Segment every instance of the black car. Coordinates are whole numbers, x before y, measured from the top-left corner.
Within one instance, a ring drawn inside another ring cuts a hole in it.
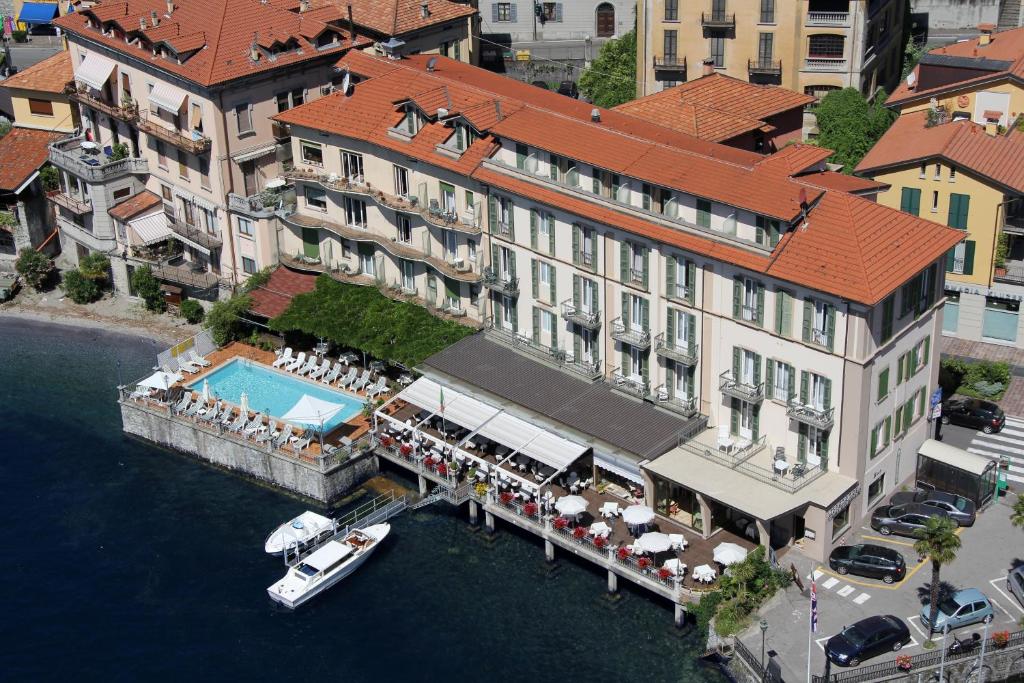
[[[579,91],[576,82],[569,80],[565,80],[560,83],[557,91],[559,94],[574,98],[575,99],[579,97]]]
[[[886,652],[897,651],[911,639],[909,629],[902,620],[892,615],[871,616],[843,629],[840,633],[832,637],[826,642],[825,651],[831,662],[840,666],[858,666],[862,661]]]
[[[1005,423],[1005,413],[997,404],[985,400],[969,398],[953,398],[943,402],[942,415],[942,424],[952,424],[979,429],[987,434],[1000,432]]]
[[[976,519],[976,506],[972,500],[956,494],[939,491],[919,491],[896,492],[890,499],[890,505],[900,506],[910,503],[918,503],[944,511],[951,517],[957,521],[959,525],[968,527],[973,525]]]
[[[895,534],[916,537],[918,531],[924,529],[929,517],[950,517],[945,511],[919,503],[910,503],[903,505],[883,505],[873,511],[870,526],[883,535]]]
[[[903,557],[900,553],[893,549],[871,544],[860,544],[851,546],[841,546],[834,549],[829,558],[829,567],[843,576],[850,573],[871,578],[881,579],[888,584],[902,580],[906,573],[906,565]]]

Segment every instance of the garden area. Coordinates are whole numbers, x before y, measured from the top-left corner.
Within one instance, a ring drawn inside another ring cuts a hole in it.
[[[942,388],[944,399],[956,394],[993,401],[997,401],[1002,398],[1011,381],[1010,365],[1004,362],[967,360],[956,358],[946,358],[941,361],[939,377],[939,383]]]
[[[759,608],[779,590],[788,586],[792,579],[789,572],[771,567],[765,556],[765,548],[759,545],[741,562],[731,565],[721,578],[719,588],[704,595],[697,606],[692,610],[701,631],[705,633],[710,622],[714,618],[716,633],[720,636],[734,635],[745,629],[753,620]]]

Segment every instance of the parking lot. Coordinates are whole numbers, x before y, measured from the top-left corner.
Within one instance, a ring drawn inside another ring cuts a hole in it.
[[[902,554],[907,564],[907,574],[903,581],[889,586],[878,580],[849,575],[841,576],[795,552],[788,553],[783,564],[795,563],[808,591],[811,577],[815,578],[818,594],[818,632],[812,636],[811,673],[822,674],[825,666],[824,643],[845,626],[872,615],[893,614],[908,624],[912,639],[900,652],[919,655],[928,636],[921,624],[919,614],[930,593],[931,567],[927,559],[919,561],[911,538],[881,535],[870,528],[866,519],[863,526],[850,531],[844,540],[846,544],[867,543],[893,548]],[[1016,630],[1024,615],[1024,608],[1005,588],[1007,570],[1024,563],[1024,531],[1010,526],[1010,508],[1017,498],[1013,493],[1001,498],[978,516],[975,526],[959,529],[962,545],[954,562],[942,568],[940,589],[948,592],[971,587],[981,590],[993,605],[995,616],[989,630]],[[792,586],[763,613],[769,624],[765,639],[766,651],[776,652],[786,681],[805,680],[808,646],[809,597]],[[964,448],[974,440],[974,432],[960,427],[945,426],[945,442]],[[755,625],[741,636],[751,652],[761,652],[761,630]],[[984,628],[980,623],[953,631],[953,635],[963,638]],[[871,659],[867,663],[876,663],[895,656],[894,652]],[[1011,480],[1011,486],[1019,490],[1023,487]]]

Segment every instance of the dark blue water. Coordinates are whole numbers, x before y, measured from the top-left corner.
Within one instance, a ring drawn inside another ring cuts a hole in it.
[[[391,538],[360,571],[294,614],[272,606],[264,589],[284,572],[281,563],[261,551],[267,531],[305,508],[294,498],[122,436],[114,389],[120,374],[124,381],[144,375],[159,346],[145,339],[0,318],[0,545],[0,600],[0,680],[234,680],[389,681],[581,680],[720,681],[718,674],[695,662],[696,640],[673,631],[669,606],[644,593],[629,591],[614,605],[603,597],[605,576],[568,560],[549,577],[538,541],[506,532],[487,544],[444,508],[395,518]]]

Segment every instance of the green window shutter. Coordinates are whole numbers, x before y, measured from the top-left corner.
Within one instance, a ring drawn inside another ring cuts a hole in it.
[[[573,224],[572,229],[572,256],[573,264],[578,265],[581,261],[581,227],[577,224]]]
[[[812,300],[808,298],[804,298],[802,332],[802,340],[805,342],[811,342],[811,330],[814,314],[814,304]]]
[[[759,438],[759,425],[760,405],[755,405],[752,409],[752,440],[755,441]]]
[[[882,308],[881,340],[883,344],[892,337],[893,331],[894,312],[895,304],[895,293],[884,300]]]
[[[532,307],[532,337],[535,344],[540,344],[541,340],[540,338],[541,324],[540,320],[541,310],[537,307]]]
[[[927,366],[930,361],[930,335],[925,338],[924,342],[923,351],[923,358],[918,360],[923,366]]]
[[[697,223],[699,227],[710,228],[710,219],[711,205],[709,201],[701,199],[698,199],[696,204],[697,208]]]
[[[937,266],[933,264],[928,268],[927,275],[928,273],[927,279],[928,287],[925,293],[925,300],[924,307],[929,308],[934,303],[937,278]]]
[[[532,295],[535,300],[539,298],[539,264],[537,259],[531,259],[531,273]]]
[[[630,330],[630,323],[631,313],[629,303],[629,295],[624,292],[621,295],[621,322],[626,330]]]
[[[548,214],[546,217],[548,224],[549,240],[548,249],[550,254],[554,256],[556,239],[555,230],[555,219],[553,214]]]
[[[911,400],[906,402],[904,406],[904,414],[903,418],[904,430],[909,429],[909,427],[913,421],[914,417],[914,408],[915,400],[912,398]]]
[[[809,384],[809,375],[808,371],[801,371],[800,376],[799,403],[805,406],[808,402]]]
[[[963,273],[965,275],[973,275],[973,270],[976,244],[975,240],[967,240],[965,243],[965,251]]]
[[[948,251],[946,255],[946,259],[945,272],[949,273],[954,272],[955,264],[955,247]]]
[[[644,383],[646,386],[649,382],[649,360],[647,355],[643,355],[641,359],[641,372]]]
[[[643,262],[643,285],[644,289],[647,289],[649,285],[649,256],[650,252],[647,247],[642,247],[643,251],[642,264]]]
[[[509,274],[511,278],[516,278],[516,255],[514,251],[510,252],[509,259]]]
[[[508,221],[509,237],[510,241],[515,241],[514,222],[514,204],[511,199],[508,200]]]
[[[688,352],[693,354],[695,346],[695,316],[691,314],[684,314],[687,319],[687,338]]]
[[[824,390],[824,409],[827,410],[831,408],[831,389],[832,381],[829,379],[825,379]]]
[[[528,150],[527,146],[520,143],[516,143],[516,167],[521,170],[525,170],[525,161],[527,156]]]
[[[537,249],[537,240],[539,213],[536,209],[530,209],[530,234],[531,248],[535,250]]]
[[[962,229],[967,230],[968,228],[968,220],[970,200],[971,199],[970,195],[963,195],[960,204],[960,211],[959,220]]]
[[[489,223],[492,233],[498,233],[497,207],[497,201],[495,196],[491,195],[488,198]]]
[[[642,186],[642,207],[646,210],[650,210],[652,203],[652,188],[650,184],[644,183]]]
[[[574,325],[572,334],[573,340],[573,357],[576,362],[580,362],[582,359],[582,342],[580,334],[581,327]]]
[[[581,305],[581,298],[582,284],[580,276],[573,274],[573,306],[578,309]]]
[[[780,221],[776,220],[771,220],[769,223],[770,238],[769,245],[773,248],[778,244],[781,238],[781,230]]]
[[[918,350],[916,346],[908,352],[907,359],[907,367],[905,373],[908,379],[912,377],[916,374],[918,367]]]
[[[788,291],[785,295],[784,302],[782,324],[782,335],[788,338],[792,336],[792,314],[794,297]]]
[[[901,408],[897,408],[894,414],[894,434],[898,435],[902,433],[902,412],[903,412]]]
[[[694,262],[687,261],[685,266],[686,278],[686,286],[687,290],[686,295],[686,299],[692,306],[695,299],[695,273],[696,267]]]
[[[600,194],[601,190],[600,170],[594,166],[592,169],[592,191],[594,195]]]
[[[756,286],[757,287],[756,300],[756,322],[758,326],[763,326],[764,322],[764,310],[765,288],[764,284],[759,282]]]
[[[730,433],[734,435],[738,434],[739,424],[740,403],[738,399],[732,397],[731,401],[730,422]]]
[[[518,301],[513,300],[511,304],[511,320],[514,334],[518,332]]]
[[[959,228],[958,221],[960,199],[961,195],[953,193],[950,196],[948,213],[947,218],[947,225],[955,228]]]
[[[822,453],[821,458],[821,467],[822,471],[828,471],[828,453],[830,432],[826,431],[821,435],[821,449]]]
[[[558,349],[558,329],[557,318],[553,318],[551,326],[551,349]],[[548,312],[548,315],[555,317],[553,313]]]
[[[886,446],[890,443],[892,435],[891,428],[892,430],[892,420],[891,416],[886,415],[884,422],[884,437],[883,446]]]
[[[493,325],[500,329],[503,318],[502,311],[502,301],[501,297],[495,297],[493,300]]]
[[[806,463],[807,447],[807,442],[808,438],[807,431],[807,425],[800,423],[798,431],[798,461],[802,463]]]
[[[760,354],[754,354],[753,373],[753,384],[756,386],[761,384],[761,377],[762,373],[761,366],[761,360],[762,358]]]
[[[902,384],[904,378],[905,362],[905,358],[906,354],[905,354],[898,357],[897,366],[897,379],[896,383],[897,387],[901,382]]]
[[[873,457],[877,451],[878,444],[879,428],[877,426],[871,430],[870,440],[869,457]]]
[[[666,259],[666,276],[665,280],[666,284],[666,296],[670,298],[674,298],[676,293],[676,274],[678,259],[674,256],[668,256]]]
[[[596,231],[594,231],[593,239],[591,241],[591,269],[596,272],[598,268],[598,241]]]
[[[598,287],[596,286],[592,287],[591,294],[592,301],[591,302],[591,311],[596,313],[599,309],[599,296]]]
[[[500,251],[498,246],[492,242],[491,249],[491,267],[494,273],[499,275],[500,259]]]
[[[558,156],[551,154],[553,155],[549,155],[549,177],[553,180],[557,181],[558,177]]]
[[[550,268],[550,301],[553,305],[557,303],[557,296],[556,285],[557,281],[556,272],[553,264]]]
[[[650,330],[649,313],[649,301],[646,299],[642,301],[642,324],[644,330]]]
[[[741,353],[741,349],[735,346],[733,347],[732,370],[734,381],[738,381],[740,377]]]
[[[786,292],[783,290],[776,290],[775,305],[775,331],[777,334],[784,335],[783,316],[786,303]]]
[[[743,281],[742,277],[734,277],[733,298],[733,316],[736,320],[740,318],[740,313],[743,288]]]
[[[774,373],[776,361],[768,359],[765,366],[765,395],[769,397],[774,397]]]
[[[667,310],[666,325],[666,342],[674,347],[676,338],[676,311],[670,308]]]
[[[756,216],[755,222],[756,224],[756,242],[761,245],[764,241],[765,227],[764,229],[765,221],[764,217],[760,216]]]
[[[877,399],[879,401],[883,400],[888,394],[889,368],[885,367],[879,374],[878,382]]]
[[[630,246],[628,242],[622,241],[620,244],[620,278],[621,282],[625,283],[629,282],[629,266]]]
[[[828,350],[833,350],[835,341],[835,326],[836,310],[835,306],[829,305],[826,308],[827,345]]]
[[[920,189],[904,187],[902,189],[900,210],[915,215],[919,215],[920,196],[921,192]]]

